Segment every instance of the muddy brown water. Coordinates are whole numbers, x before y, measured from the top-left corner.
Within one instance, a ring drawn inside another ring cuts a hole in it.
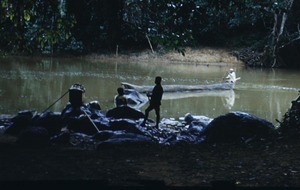
[[[190,113],[194,115],[204,115],[213,118],[231,111],[241,111],[246,112],[267,120],[277,125],[276,119],[281,120],[284,113],[288,110],[291,105],[291,101],[297,97],[300,86],[300,71],[280,69],[255,69],[247,68],[242,65],[233,65],[229,64],[221,66],[208,66],[199,64],[143,62],[106,62],[101,60],[93,61],[77,58],[39,58],[8,57],[0,59],[0,114],[15,114],[20,110],[30,109],[39,112],[44,110],[64,94],[70,87],[73,83],[80,83],[85,87],[86,91],[83,98],[85,102],[96,100],[100,102],[101,107],[104,112],[114,107],[113,98],[117,93],[116,89],[120,86],[121,82],[127,82],[140,85],[154,85],[154,80],[155,76],[159,75],[163,77],[162,85],[167,84],[207,84],[221,81],[227,71],[231,68],[235,68],[237,77],[242,77],[237,83],[234,90],[230,91],[191,92],[169,93],[164,93],[161,109],[161,114],[162,118],[176,118],[183,117],[186,113]],[[64,108],[68,101],[67,95],[52,106],[49,110],[60,112]],[[153,119],[155,118],[154,112],[151,112],[149,117]],[[144,112],[147,104],[139,109]]]

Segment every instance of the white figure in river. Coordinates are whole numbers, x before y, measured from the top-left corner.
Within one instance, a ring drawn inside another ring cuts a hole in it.
[[[236,78],[236,75],[233,69],[231,68],[228,72],[226,77],[225,78],[225,82],[231,83],[235,83],[236,81],[240,79],[241,78]]]

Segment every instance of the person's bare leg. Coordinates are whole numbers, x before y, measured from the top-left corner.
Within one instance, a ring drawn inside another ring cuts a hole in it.
[[[156,116],[156,128],[158,128],[160,121],[160,108],[158,107],[159,108],[155,108]]]
[[[145,111],[145,116],[143,121],[141,125],[144,126],[145,126],[145,124],[148,118],[149,114],[149,112],[150,112],[152,108],[149,106]]]

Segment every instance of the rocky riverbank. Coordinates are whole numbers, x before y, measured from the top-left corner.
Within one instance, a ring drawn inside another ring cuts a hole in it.
[[[111,187],[128,186],[154,186],[162,188],[166,187],[183,186],[208,188],[212,187],[225,188],[263,187],[280,188],[287,187],[291,188],[300,187],[300,157],[299,150],[300,146],[298,111],[299,102],[295,101],[290,110],[286,113],[282,123],[284,130],[280,130],[280,134],[274,138],[240,141],[217,142],[211,141],[205,141],[199,144],[181,143],[174,145],[164,145],[139,141],[129,141],[121,143],[104,143],[99,145],[96,150],[91,150],[80,148],[68,143],[56,143],[49,146],[20,146],[17,142],[18,138],[13,136],[2,133],[0,137],[0,184],[9,187],[21,185],[38,186],[48,185],[54,187],[58,185],[72,185],[76,187],[107,186]],[[2,118],[2,124],[11,121]]]

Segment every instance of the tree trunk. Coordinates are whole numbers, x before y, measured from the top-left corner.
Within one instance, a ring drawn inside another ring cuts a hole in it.
[[[264,57],[269,57],[271,58],[266,60],[271,60],[271,66],[272,68],[281,66],[280,65],[280,63],[278,60],[278,48],[280,45],[281,41],[281,37],[283,34],[285,30],[285,25],[288,17],[288,13],[287,12],[291,10],[294,0],[289,0],[284,2],[286,2],[286,8],[283,10],[278,10],[274,12],[274,22],[273,29],[271,35],[271,39],[269,45],[264,48],[272,50],[270,51],[266,51],[264,52],[272,55],[264,55]],[[270,63],[265,62],[264,65],[266,66],[270,65]]]

